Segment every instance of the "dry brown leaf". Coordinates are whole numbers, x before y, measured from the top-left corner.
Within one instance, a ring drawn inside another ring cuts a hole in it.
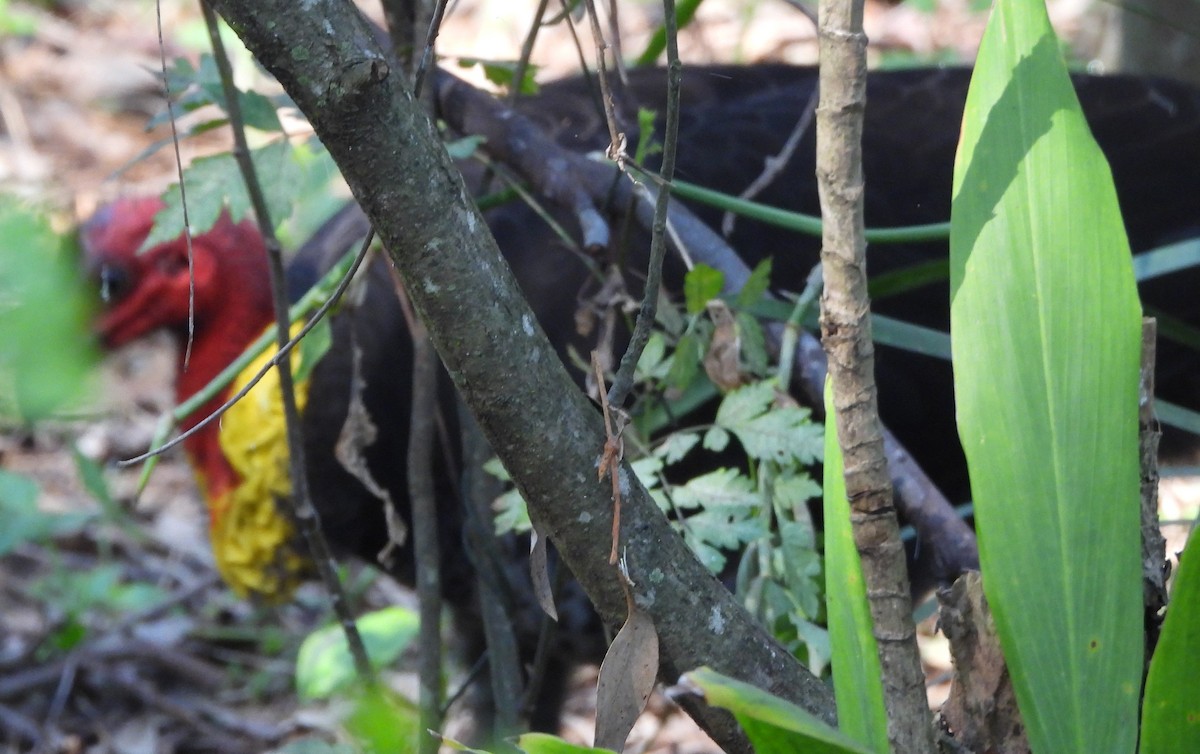
[[[631,599],[627,599],[629,616],[612,643],[601,665],[597,687],[597,699],[595,747],[621,751],[634,724],[644,708],[656,682],[659,663],[659,650],[657,633],[650,615],[637,607]]]
[[[546,614],[554,620],[558,619],[548,567],[547,539],[539,533],[536,527],[531,531],[530,556],[530,573],[534,593],[539,605]]]
[[[389,540],[386,546],[377,556],[380,563],[386,567],[390,567],[393,551],[404,544],[408,533],[407,526],[396,512],[396,508],[387,490],[380,485],[370,472],[364,450],[375,442],[378,431],[362,399],[365,383],[361,375],[362,350],[356,338],[352,338],[352,377],[350,387],[351,392],[346,418],[338,437],[334,452],[338,462],[372,494],[380,500],[385,512]]]
[[[710,380],[723,391],[731,391],[745,384],[747,380],[740,366],[740,337],[734,315],[727,305],[722,301],[714,299],[706,305],[710,317],[715,326],[709,347],[703,359],[703,367]]]

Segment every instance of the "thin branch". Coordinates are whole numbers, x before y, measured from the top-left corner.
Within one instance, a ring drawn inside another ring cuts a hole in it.
[[[163,78],[163,92],[170,128],[181,203],[189,276],[187,334],[182,364],[185,370],[188,366],[194,339],[195,287],[194,272],[193,239],[190,221],[178,131],[171,98],[163,32],[161,5],[162,0],[156,0],[156,20],[161,69]]]
[[[414,552],[416,567],[420,623],[418,675],[419,681],[418,703],[421,732],[441,728],[441,665],[442,653],[440,629],[442,609],[438,513],[433,472],[433,437],[435,430],[435,413],[439,404],[437,397],[437,367],[435,355],[424,325],[417,318],[412,324],[413,364],[410,425],[407,461],[408,489],[412,509]],[[418,748],[420,754],[436,754],[439,742],[432,736],[420,734]]]
[[[480,609],[486,645],[486,659],[495,713],[494,733],[497,739],[511,735],[518,731],[523,687],[520,655],[514,632],[513,620],[507,609],[513,602],[499,550],[500,541],[493,532],[491,503],[501,492],[499,481],[483,470],[483,465],[494,456],[492,451],[470,412],[460,399],[458,411],[462,443],[464,504],[466,508],[466,550],[481,584]]]
[[[326,586],[334,610],[345,634],[358,676],[364,684],[374,685],[375,679],[365,647],[337,575],[333,558],[320,526],[319,518],[309,491],[300,418],[296,403],[290,359],[283,359],[277,365],[287,436],[292,493],[289,499],[297,526],[303,536],[321,579]],[[269,212],[246,139],[238,92],[233,83],[232,72],[220,35],[216,13],[207,0],[202,0],[201,5],[222,85],[235,143],[234,154],[251,200],[268,255],[277,339],[280,349],[288,345],[290,324],[285,274],[280,244],[275,236]]]
[[[409,285],[409,292],[448,371],[495,450],[529,502],[530,516],[559,546],[558,551],[609,624],[619,623],[627,605],[605,564],[611,518],[610,490],[591,475],[603,434],[600,418],[560,363],[476,209],[465,201],[465,185],[401,76],[393,74],[357,9],[346,3],[318,1],[317,12],[298,14],[287,0],[261,0],[253,4],[213,0],[258,60],[270,70],[313,124]],[[826,719],[832,719],[831,692],[782,650],[689,552],[624,463],[629,490],[623,490],[623,526],[631,576],[638,596],[659,631],[661,671],[667,678],[707,660],[718,670],[779,693]],[[685,698],[682,702],[728,752],[750,751],[749,743],[731,715]],[[720,620],[724,632],[698,630]]]
[[[622,169],[625,158],[625,135],[620,132],[615,113],[615,101],[607,70],[606,53],[608,45],[601,27],[594,0],[584,0],[596,50],[596,60],[597,74],[603,101],[603,110],[610,137],[610,144],[606,154]]]
[[[435,44],[444,16],[447,4],[445,0],[437,0],[434,12],[430,15],[425,42],[420,60],[415,72],[413,88],[414,96],[421,98],[423,91],[423,82],[431,66],[436,66],[436,58],[434,54]]]
[[[621,408],[633,387],[636,366],[648,340],[657,315],[657,304],[662,277],[662,268],[666,247],[665,237],[670,195],[670,191],[658,190],[653,221],[651,226],[652,238],[644,295],[631,339],[608,393],[609,404]],[[680,115],[680,90],[682,65],[679,59],[674,0],[663,0],[668,60],[668,88],[666,122],[660,177],[668,185],[674,177]]]
[[[509,106],[513,105],[522,92],[523,82],[527,72],[538,33],[542,27],[549,0],[540,0],[535,12],[530,27],[522,44],[521,51],[517,60],[513,76],[513,83],[509,90],[508,99]]]
[[[574,153],[548,140],[538,127],[525,118],[505,120],[512,111],[496,100],[443,70],[439,70],[434,82],[439,113],[449,120],[454,117],[453,127],[462,132],[481,135],[486,138],[483,148],[496,159],[503,161],[549,200],[573,213],[580,226],[585,248],[591,249],[606,248],[609,242],[609,229],[592,196],[582,188],[582,181],[574,173]],[[530,144],[538,144],[538,150],[530,149]]]
[[[839,440],[844,456],[844,474],[855,542],[860,556],[877,649],[884,674],[883,693],[888,716],[888,740],[897,754],[923,754],[934,751],[933,732],[916,638],[904,550],[899,531],[878,412],[867,283],[863,210],[862,133],[866,85],[866,38],[862,31],[863,0],[821,0],[819,34],[820,56],[816,170],[823,222],[821,261],[824,275],[821,322],[822,340],[827,355]]]
[[[574,47],[579,60],[579,64],[581,75],[587,76],[587,67],[586,54],[572,15],[572,8],[569,0],[561,0],[562,10],[559,15],[551,19],[549,23],[556,23],[561,18],[567,25],[567,27],[570,32]]]
[[[811,126],[820,91],[815,87],[804,109],[779,153],[764,158],[764,169],[747,188],[738,195],[738,199],[751,200],[773,183],[791,159],[799,145],[801,140]],[[727,237],[732,235],[737,215],[728,210],[722,219],[721,231]]]
[[[563,149],[521,114],[505,107],[490,97],[443,71],[439,83],[439,112],[456,131],[474,134],[476,125],[485,129],[489,145],[521,143],[526,153],[540,155],[557,169],[537,173],[539,181],[530,180],[543,193],[542,184],[552,184],[562,196],[560,181],[579,181],[594,203],[617,207],[627,207],[632,193],[637,193],[634,211],[636,221],[644,228],[653,227],[654,203],[646,194],[657,191],[662,182],[652,174],[637,174],[645,183],[643,192],[630,182],[620,181],[616,167]],[[884,426],[883,440],[897,494],[906,518],[916,526],[924,541],[937,544],[939,561],[950,576],[978,567],[978,552],[974,533],[894,435]],[[680,202],[672,202],[667,214],[675,248],[723,272],[725,284],[722,295],[735,295],[750,277],[750,269],[721,236],[702,222]],[[821,412],[827,361],[819,341],[807,332],[801,332],[794,362],[810,404]],[[766,329],[773,342],[780,342],[784,325],[769,322]],[[496,156],[510,165],[521,159],[505,152]],[[933,226],[899,230],[927,234]]]

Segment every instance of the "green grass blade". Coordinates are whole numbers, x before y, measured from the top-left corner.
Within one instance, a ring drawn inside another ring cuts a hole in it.
[[[798,706],[749,684],[732,679],[704,666],[684,675],[680,685],[701,690],[708,704],[724,708],[732,712],[758,752],[769,754],[870,754],[872,751]]]
[[[1086,126],[1041,0],[998,0],[985,33],[970,90],[955,171],[951,242],[952,334],[959,427],[971,474],[985,587],[1034,751],[1062,753],[1133,752],[1142,661],[1137,445],[1137,379],[1140,344],[1140,314],[1128,248],[1110,172]]]
[[[1141,754],[1170,754],[1191,750],[1200,739],[1200,696],[1195,689],[1200,673],[1200,537],[1193,533],[1180,562],[1162,632],[1147,677],[1143,710]]]
[[[880,665],[860,562],[851,527],[849,502],[846,496],[842,455],[838,441],[830,383],[827,377],[825,391],[826,430],[825,441],[824,474],[825,564],[828,626],[831,646],[831,660],[839,727],[842,732],[877,752],[888,752],[887,719],[883,696]]]

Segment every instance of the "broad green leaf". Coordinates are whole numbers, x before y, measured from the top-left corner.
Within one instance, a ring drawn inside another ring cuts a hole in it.
[[[678,508],[687,510],[700,507],[750,507],[762,504],[762,498],[752,481],[734,468],[721,468],[692,479],[685,484],[674,488],[673,497]]]
[[[47,220],[11,196],[0,194],[0,415],[32,420],[48,416],[63,404],[79,398],[94,364],[98,361],[90,328],[92,297],[84,287],[73,251],[66,240],[54,234]]]
[[[706,304],[711,300],[719,296],[723,287],[724,279],[723,273],[707,265],[698,264],[686,274],[684,285],[686,311],[690,314],[696,314],[705,310]]]
[[[703,447],[708,450],[718,453],[724,451],[728,444],[730,436],[722,427],[714,426],[709,429],[705,434],[703,440]]]
[[[700,442],[700,435],[696,431],[673,432],[654,450],[655,456],[660,457],[665,465],[673,465],[681,460]]]
[[[520,82],[515,82],[518,64],[515,60],[489,60],[465,57],[459,59],[459,67],[464,68],[479,66],[489,81],[510,91],[514,88],[514,83],[518,83],[518,93],[524,95],[536,95],[539,88],[536,82],[537,65],[527,64],[524,69],[524,74]]]
[[[520,736],[516,743],[517,747],[528,754],[607,754],[613,750],[587,747],[571,744],[558,737],[543,733],[525,733]]]
[[[652,331],[638,362],[636,374],[640,380],[646,380],[657,377],[665,376],[666,340],[662,333],[657,331]]]
[[[767,349],[765,334],[761,323],[757,318],[745,311],[738,311],[735,315],[736,325],[740,341],[740,360],[744,369],[752,375],[761,377],[767,374],[769,365],[769,356]]]
[[[819,459],[821,451],[821,428],[810,421],[808,410],[793,406],[774,407],[776,388],[774,381],[762,381],[744,386],[727,394],[718,409],[716,425],[735,434],[749,456],[756,459],[773,461],[784,464],[794,461],[804,464]]]
[[[1059,753],[1132,752],[1136,743],[1142,656],[1137,427],[1140,314],[1128,246],[1109,169],[1087,128],[1041,0],[999,0],[987,27],[968,96],[955,171],[951,239],[952,344],[959,428],[971,475],[984,584],[1033,750]]]
[[[430,736],[430,732],[421,730],[419,711],[413,703],[383,686],[379,685],[362,693],[354,699],[353,709],[346,722],[347,727],[357,740],[365,744],[364,750],[374,752],[413,752],[418,750],[417,743],[419,736]]]
[[[1140,754],[1170,754],[1189,750],[1200,738],[1200,694],[1196,694],[1196,684],[1200,674],[1200,537],[1193,531],[1186,549],[1181,556],[1164,624],[1147,676],[1143,706],[1142,733]]]
[[[232,154],[224,153],[194,160],[184,172],[184,180],[187,193],[188,218],[194,235],[202,234],[213,228],[223,209],[227,208],[233,221],[240,222],[251,211],[251,202],[240,171]],[[272,222],[278,225],[290,217],[293,202],[301,188],[307,185],[305,169],[295,157],[293,148],[283,139],[252,151],[252,158]],[[155,226],[141,248],[146,249],[177,238],[183,227],[183,209],[178,184],[173,184],[161,195],[165,207],[155,216]],[[319,163],[317,169],[324,171],[326,167]]]
[[[785,576],[789,594],[806,619],[817,620],[821,617],[821,589],[818,580],[821,574],[821,563],[811,522],[788,520],[780,520],[778,524],[780,531],[781,545],[775,556],[781,561],[779,571]]]
[[[487,139],[480,135],[470,135],[452,141],[445,144],[448,153],[454,160],[464,160],[469,158],[475,154],[478,149]]]
[[[313,632],[301,644],[296,663],[296,682],[299,695],[306,699],[325,698],[339,689],[347,687],[356,680],[356,673],[344,632],[339,624],[333,624]],[[417,633],[419,621],[415,612],[401,607],[391,607],[365,615],[356,621],[372,666],[378,668],[389,664],[409,645]]]
[[[727,550],[735,550],[745,543],[761,537],[766,533],[759,517],[749,518],[741,511],[718,508],[704,509],[688,518],[685,531],[716,547]]]
[[[826,603],[835,694],[841,731],[878,753],[888,751],[886,710],[884,704],[881,669],[859,556],[852,532],[849,502],[846,493],[842,452],[838,441],[831,385],[827,378],[825,388],[826,431],[825,435],[824,492]]]
[[[175,112],[191,112],[205,106],[215,105],[228,112],[219,72],[212,54],[206,53],[200,56],[200,68],[194,68],[189,60],[179,57],[167,72],[168,89],[173,96],[178,96]],[[267,97],[256,91],[238,91],[238,97],[244,123],[248,127],[271,132],[282,131],[275,104]],[[152,118],[147,126],[148,130],[164,123],[169,116],[166,111]]]
[[[630,465],[641,484],[647,489],[653,489],[659,485],[659,476],[665,465],[664,461],[656,455],[650,455],[631,461]]]
[[[656,133],[656,111],[639,107],[637,114],[638,131],[639,135],[636,147],[634,159],[637,164],[645,164],[647,158],[663,151],[662,145]]]
[[[704,353],[704,339],[695,332],[688,332],[681,336],[676,345],[675,353],[671,361],[671,367],[665,379],[668,385],[676,390],[683,391],[687,390],[700,372],[700,363]]]
[[[518,490],[514,488],[499,496],[493,503],[495,514],[493,522],[494,531],[497,536],[501,536],[511,533],[526,533],[532,530],[532,524],[525,501]]]
[[[848,752],[870,754],[872,750],[863,746],[802,708],[751,685],[724,676],[706,667],[702,667],[685,674],[682,683],[698,687],[709,704],[730,710],[747,734],[756,751],[773,754],[818,754]]]
[[[735,304],[739,309],[754,305],[764,296],[769,287],[772,268],[772,257],[767,257],[756,266],[736,297]]]

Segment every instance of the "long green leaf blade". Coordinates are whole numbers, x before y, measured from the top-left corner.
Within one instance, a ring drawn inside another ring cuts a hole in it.
[[[773,754],[867,754],[872,751],[798,706],[749,684],[727,677],[707,667],[702,667],[684,674],[681,685],[699,688],[709,704],[727,709],[732,712],[758,752]]]
[[[1196,693],[1196,680],[1200,675],[1200,538],[1194,531],[1180,561],[1163,629],[1147,677],[1143,710],[1141,754],[1170,754],[1187,750],[1200,740],[1200,694]]]
[[[1140,313],[1126,240],[1110,172],[1087,129],[1041,0],[998,0],[984,37],[968,98],[955,174],[951,240],[952,341],[960,433],[971,473],[985,587],[1035,752],[1131,752],[1135,745],[1141,664],[1137,439],[1137,377],[1140,343]]]
[[[877,752],[888,752],[887,718],[882,689],[881,670],[862,570],[852,531],[849,502],[846,495],[842,454],[838,441],[831,387],[827,378],[825,389],[825,406],[824,501],[827,611],[834,687],[840,731]]]

